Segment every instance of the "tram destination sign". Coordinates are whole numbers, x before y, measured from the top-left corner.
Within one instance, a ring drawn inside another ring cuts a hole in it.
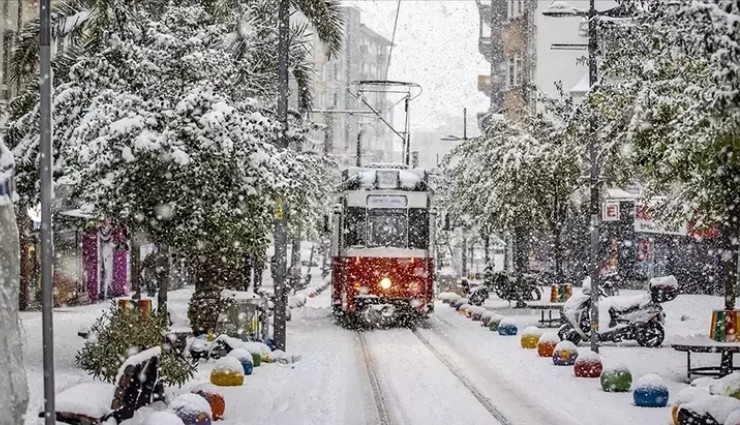
[[[402,195],[368,195],[367,200],[367,208],[405,208],[408,204],[408,200],[406,196]]]

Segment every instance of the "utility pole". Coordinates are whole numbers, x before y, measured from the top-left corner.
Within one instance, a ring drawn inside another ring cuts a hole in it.
[[[356,149],[357,154],[356,155],[356,166],[359,167],[361,166],[361,139],[363,131],[362,124],[359,124],[358,127]]]
[[[277,198],[276,203],[274,237],[274,260],[273,264],[276,268],[273,278],[275,295],[274,326],[273,337],[276,349],[286,351],[286,322],[287,292],[285,287],[287,270],[287,224],[283,210],[284,206],[282,198]],[[278,9],[278,84],[279,90],[277,107],[278,117],[281,127],[278,137],[278,149],[288,149],[287,133],[288,129],[288,78],[289,46],[290,0],[279,0]]]
[[[44,397],[45,425],[52,425],[56,424],[54,370],[53,337],[53,235],[51,210],[53,194],[52,167],[52,90],[53,76],[51,66],[51,0],[40,0],[40,37],[39,41],[40,53],[39,83],[40,93],[40,157],[39,161],[41,196],[41,249],[42,253],[41,268],[42,303],[42,323],[44,382]]]

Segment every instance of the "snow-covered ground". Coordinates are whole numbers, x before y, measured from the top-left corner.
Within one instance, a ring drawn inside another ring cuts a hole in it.
[[[301,355],[301,360],[290,365],[264,364],[247,377],[243,386],[223,389],[227,407],[223,425],[278,424],[380,424],[377,408],[379,398],[391,424],[487,424],[508,423],[516,425],[541,424],[569,425],[614,424],[666,424],[669,410],[634,407],[630,394],[603,393],[597,379],[576,378],[571,367],[555,367],[550,359],[538,357],[535,351],[520,348],[519,337],[505,337],[492,332],[440,303],[427,325],[414,332],[408,329],[364,331],[365,353],[359,333],[336,326],[329,309],[329,291],[325,291],[295,311],[288,327],[288,353]],[[685,354],[673,351],[668,344],[682,337],[707,332],[712,308],[721,308],[722,300],[718,297],[682,295],[666,305],[668,338],[662,349],[641,348],[632,343],[602,347],[602,358],[606,366],[621,363],[629,367],[635,379],[650,372],[664,376],[673,395],[685,386]],[[107,304],[55,309],[56,388],[60,391],[74,384],[92,380],[74,365],[74,356],[85,340],[77,336],[77,331],[90,325]],[[21,316],[25,331],[24,352],[31,396],[27,425],[39,423],[35,416],[42,406],[42,361],[40,312],[24,312]],[[537,323],[539,312],[510,309],[506,302],[494,299],[487,302],[486,307],[514,320],[521,328]],[[184,317],[192,288],[170,293],[170,308],[179,316]],[[212,365],[202,365],[195,379],[184,387],[170,389],[170,395],[177,395],[207,381]],[[719,362],[715,355],[696,356],[696,362]],[[366,363],[368,359],[377,382],[378,397]],[[504,416],[505,421],[498,421],[487,404]]]

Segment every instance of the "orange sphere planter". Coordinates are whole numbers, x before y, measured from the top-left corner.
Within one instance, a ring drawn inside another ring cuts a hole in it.
[[[555,348],[560,341],[559,337],[556,333],[552,332],[548,332],[540,336],[538,340],[537,347],[537,352],[540,357],[551,358],[553,354]]]
[[[211,408],[212,416],[213,420],[222,420],[225,410],[225,401],[222,395],[215,391],[207,388],[197,390],[193,392],[199,395],[207,400]]]

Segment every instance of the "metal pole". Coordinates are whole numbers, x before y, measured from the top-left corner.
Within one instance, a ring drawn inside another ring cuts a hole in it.
[[[464,108],[463,113],[464,124],[463,133],[463,140],[467,140],[467,110],[468,109]]]
[[[287,295],[285,286],[287,263],[287,228],[285,216],[283,210],[282,199],[277,199],[276,206],[274,237],[274,253],[276,270],[274,274],[275,305],[274,314],[274,328],[273,337],[276,348],[285,351],[286,347],[286,319]],[[278,149],[288,149],[287,135],[288,127],[288,78],[289,46],[290,0],[279,0],[278,21],[279,28],[278,37],[278,78],[279,94],[277,106],[278,118],[282,128],[278,135]]]
[[[40,0],[40,86],[40,157],[39,161],[41,196],[41,248],[42,252],[41,271],[42,301],[42,326],[44,381],[44,397],[45,425],[52,425],[56,424],[55,403],[53,332],[53,240],[51,207],[53,195],[52,166],[52,86],[53,75],[51,68],[51,13],[50,6],[51,0]]]
[[[362,128],[359,124],[358,129],[356,147],[356,166],[359,167],[361,166],[361,142]]]
[[[592,351],[598,353],[599,349],[598,339],[599,319],[599,249],[600,204],[599,199],[599,172],[597,146],[597,141],[595,133],[595,122],[591,121],[589,139],[590,181],[590,255],[591,299],[591,309],[590,314],[591,322],[590,347]],[[593,87],[597,79],[596,55],[597,43],[597,37],[595,0],[590,0],[589,6],[588,43],[589,86]]]
[[[404,163],[408,166],[410,163],[410,127],[409,106],[410,98],[407,96],[405,100],[405,130],[404,134],[405,138],[404,144],[405,148],[404,156],[405,154]]]

